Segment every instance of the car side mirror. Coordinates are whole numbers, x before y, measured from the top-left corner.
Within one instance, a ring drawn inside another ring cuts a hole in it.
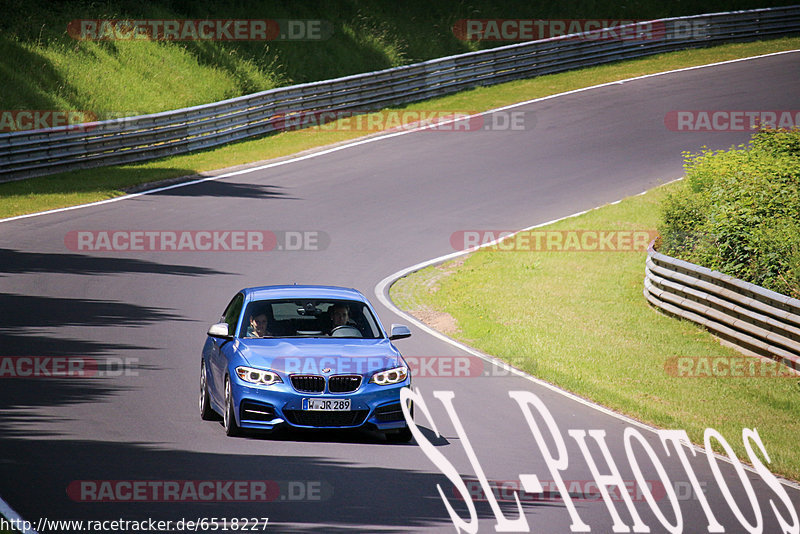
[[[407,326],[400,324],[391,324],[391,333],[389,339],[392,340],[397,340],[407,338],[411,336],[411,331]]]
[[[207,335],[213,337],[227,339],[232,339],[232,335],[230,335],[229,330],[229,325],[223,322],[221,323],[214,324],[208,329]]]

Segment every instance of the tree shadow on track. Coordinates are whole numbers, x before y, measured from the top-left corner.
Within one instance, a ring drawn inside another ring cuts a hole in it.
[[[296,196],[292,197],[283,191],[283,187],[279,186],[248,183],[240,183],[221,180],[217,181],[208,181],[181,187],[150,193],[150,195],[191,197],[209,197],[232,198],[297,200]]]
[[[158,370],[156,365],[140,363],[139,358],[123,358],[123,354],[139,354],[143,351],[154,349],[136,344],[117,342],[103,342],[42,335],[42,330],[73,326],[82,327],[140,327],[152,322],[186,320],[161,309],[132,304],[82,299],[46,297],[0,293],[0,414],[0,436],[25,435],[26,423],[46,422],[48,417],[34,413],[36,408],[47,408],[107,400],[125,388],[112,378],[131,373]],[[65,374],[67,369],[74,371],[67,376],[53,377],[58,373]]]
[[[66,406],[89,402],[99,402],[110,399],[122,389],[108,380],[69,378],[3,378],[0,390],[0,409],[4,414],[0,422],[0,434],[3,440],[13,437],[26,437],[31,434],[26,425],[33,424],[39,425],[51,421],[50,417],[34,412],[41,407]],[[57,434],[39,429],[36,433],[37,437],[52,436]]]
[[[384,433],[376,431],[347,429],[339,430],[322,430],[288,429],[283,428],[268,432],[248,430],[243,439],[260,439],[266,441],[317,443],[387,443]],[[443,436],[437,437],[434,432],[424,427],[419,427],[426,439],[435,446],[449,445],[451,443]],[[409,443],[394,443],[393,446],[414,446],[413,441]]]
[[[385,465],[372,466],[324,458],[324,444],[320,444],[319,455],[303,457],[270,454],[267,446],[262,454],[236,453],[239,440],[230,440],[228,453],[191,452],[137,444],[74,440],[34,440],[12,438],[0,441],[0,457],[8,460],[0,464],[0,495],[28,521],[44,517],[52,519],[133,520],[153,519],[174,521],[180,518],[269,518],[269,527],[280,532],[366,532],[453,527],[437,489],[439,483],[457,512],[463,517],[469,517],[466,507],[454,494],[451,483],[441,474],[392,467],[391,458],[394,446],[386,444]],[[265,482],[269,489],[264,497],[248,501],[237,499],[231,485],[226,491],[212,490],[217,502],[202,502],[197,493],[183,492],[165,502],[153,502],[154,498],[121,500],[131,494],[112,481],[144,481],[151,489],[140,495],[154,496],[154,488],[164,481],[191,481],[196,489],[202,480],[222,483],[244,481],[243,499],[250,498],[248,481]],[[478,517],[494,517],[487,503],[477,503]],[[562,506],[558,503],[524,503],[528,515],[540,506]],[[116,490],[102,494],[102,487],[123,489],[118,496]],[[375,448],[374,444],[353,444],[353,447]],[[502,502],[501,506],[512,517],[516,514]]]
[[[151,322],[186,320],[179,316],[162,310],[158,308],[119,302],[73,298],[64,298],[9,294],[2,293],[0,299],[0,334],[19,333],[28,328],[60,327],[67,326],[141,326]]]
[[[88,275],[130,273],[147,273],[183,276],[201,276],[229,274],[218,270],[202,267],[183,265],[165,264],[132,258],[116,257],[112,258],[68,253],[52,253],[30,252],[4,248],[0,248],[0,273],[16,274],[29,273],[53,273],[84,274]]]
[[[116,354],[121,351],[148,350],[148,347],[119,343],[110,343],[50,337],[41,335],[17,335],[0,331],[0,354],[19,356],[100,356]]]

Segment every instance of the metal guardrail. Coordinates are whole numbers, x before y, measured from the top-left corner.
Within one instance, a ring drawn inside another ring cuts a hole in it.
[[[703,326],[719,337],[747,351],[779,361],[796,370],[800,370],[800,300],[768,290],[764,288],[700,266],[656,252],[651,242],[646,263],[644,286],[644,295],[650,304],[671,315],[686,319]]]
[[[580,38],[563,36],[442,58],[411,65],[330,80],[279,88],[214,103],[154,114],[33,131],[23,131],[0,134],[0,183],[70,170],[142,161],[204,149],[281,130],[286,114],[308,112],[370,110],[427,99],[482,85],[487,85],[682,49],[704,47],[724,43],[748,41],[800,33],[800,6],[692,16],[651,21],[659,30],[652,39],[610,39],[602,37],[602,30],[585,34]]]

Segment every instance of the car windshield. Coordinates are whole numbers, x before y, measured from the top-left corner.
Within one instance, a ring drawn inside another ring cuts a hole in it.
[[[309,337],[335,337],[375,339],[383,337],[375,319],[368,306],[363,302],[348,300],[281,299],[283,300],[264,300],[250,302],[245,310],[239,335],[242,338],[286,338]]]

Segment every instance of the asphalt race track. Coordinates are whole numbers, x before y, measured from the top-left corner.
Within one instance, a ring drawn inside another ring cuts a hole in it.
[[[197,408],[199,359],[205,333],[238,288],[275,283],[320,283],[357,287],[376,304],[384,326],[403,321],[379,304],[373,290],[381,279],[405,267],[451,252],[450,235],[462,229],[519,229],[617,200],[681,176],[683,150],[727,147],[747,140],[747,132],[686,133],[667,130],[664,115],[673,110],[800,110],[800,53],[790,53],[629,81],[532,103],[505,111],[524,112],[524,130],[421,131],[365,143],[278,166],[90,207],[0,223],[0,356],[84,357],[101,363],[102,378],[11,378],[0,383],[0,496],[25,519],[169,520],[215,518],[270,518],[265,532],[454,532],[454,525],[436,487],[440,485],[457,513],[468,521],[468,505],[454,494],[452,483],[416,443],[393,445],[370,433],[322,433],[226,438],[220,423],[200,420]],[[416,378],[415,384],[430,411],[432,423],[417,409],[416,421],[429,442],[466,480],[477,477],[458,432],[434,391],[453,391],[452,401],[484,474],[489,481],[508,481],[497,508],[510,520],[519,518],[511,489],[519,488],[520,475],[535,474],[544,486],[545,496],[521,495],[525,525],[516,530],[543,533],[569,533],[572,516],[554,486],[544,456],[510,391],[533,391],[553,415],[568,452],[565,481],[592,481],[594,477],[569,429],[602,429],[622,480],[635,479],[623,446],[624,430],[634,428],[654,447],[678,493],[684,532],[708,532],[708,521],[676,454],[667,457],[655,433],[526,379],[498,371],[497,376]],[[259,230],[302,232],[318,237],[319,250],[180,252],[75,251],[65,245],[70,232],[90,230],[210,231]],[[732,511],[704,455],[686,450],[713,514],[727,532],[746,532],[735,512],[754,525],[763,516],[763,532],[781,532],[771,501],[787,522],[791,513],[761,476],[748,470],[760,511],[755,512],[732,465],[719,463],[736,505]],[[272,500],[208,502],[184,494],[181,500],[102,498],[102,493],[80,492],[82,480],[99,491],[103,481],[196,481],[267,481]],[[595,487],[587,495],[570,488],[576,512],[592,532],[611,532],[614,520]],[[413,327],[414,336],[396,344],[409,357],[464,356],[459,350]],[[496,521],[491,504],[473,494],[481,532],[494,532]],[[653,533],[666,531],[643,497],[632,504]],[[648,482],[660,478],[638,444],[636,456]],[[602,474],[610,473],[596,442],[586,439]],[[613,501],[624,525],[634,526],[623,500]],[[783,484],[795,510],[800,509],[800,489]],[[675,522],[668,499],[657,501],[668,521]],[[554,438],[545,431],[547,446],[555,450]]]

